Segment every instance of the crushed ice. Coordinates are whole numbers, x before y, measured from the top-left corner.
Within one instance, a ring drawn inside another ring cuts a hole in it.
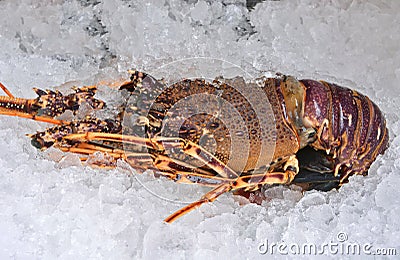
[[[231,257],[235,259],[262,257],[257,250],[260,241],[298,243],[320,243],[334,241],[340,232],[346,232],[350,242],[370,243],[375,247],[395,247],[400,255],[400,188],[400,140],[399,136],[400,78],[400,2],[387,0],[347,1],[264,1],[248,11],[245,1],[168,0],[164,1],[75,1],[0,1],[0,79],[15,96],[34,98],[32,87],[50,88],[70,81],[77,85],[90,85],[106,80],[127,78],[126,69],[135,68],[147,71],[164,71],[162,77],[172,77],[186,73],[219,72],[220,68],[206,66],[178,67],[161,67],[172,62],[190,58],[205,57],[227,61],[243,69],[242,76],[248,73],[256,77],[269,72],[281,72],[303,78],[325,79],[356,89],[371,97],[386,113],[392,143],[388,151],[375,162],[368,177],[354,176],[340,191],[299,193],[296,189],[277,187],[269,191],[272,198],[261,206],[253,204],[239,205],[231,194],[223,195],[214,204],[205,205],[172,225],[161,223],[162,219],[183,205],[151,195],[142,185],[157,191],[161,197],[190,201],[200,197],[208,189],[176,184],[145,172],[136,178],[119,169],[109,171],[77,166],[79,158],[56,155],[48,159],[32,147],[25,134],[45,129],[46,124],[1,116],[0,143],[3,147],[0,159],[0,258],[112,258],[204,258]],[[98,96],[107,97],[110,91],[102,87]]]

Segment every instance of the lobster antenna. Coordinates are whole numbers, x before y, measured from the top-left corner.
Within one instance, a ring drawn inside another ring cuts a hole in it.
[[[7,88],[0,82],[0,86],[3,91],[11,98],[15,98]]]

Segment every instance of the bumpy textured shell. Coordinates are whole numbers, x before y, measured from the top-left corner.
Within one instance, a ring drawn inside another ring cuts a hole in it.
[[[210,82],[200,79],[191,80],[186,79],[169,86],[165,86],[148,76],[142,79],[142,83],[136,86],[131,101],[136,112],[147,117],[149,121],[147,132],[151,136],[180,137],[198,144],[214,154],[217,158],[238,172],[245,172],[270,163],[274,157],[274,148],[277,138],[274,120],[274,112],[269,105],[267,98],[261,99],[255,93],[264,91],[256,84],[248,84],[241,78],[226,80],[222,79]],[[190,164],[197,164],[194,160]],[[185,161],[190,160],[186,157]]]
[[[342,183],[349,175],[366,173],[372,162],[388,147],[388,133],[382,112],[369,98],[355,91],[330,83],[312,80],[297,80],[291,77],[267,78],[261,86],[254,83],[247,83],[241,78],[229,79],[217,79],[210,83],[202,79],[184,80],[168,86],[143,73],[134,74],[131,82],[121,87],[130,91],[133,105],[127,105],[128,108],[147,118],[148,124],[142,135],[147,136],[155,136],[178,137],[199,144],[238,173],[245,173],[278,162],[296,154],[304,145],[304,140],[309,141],[299,136],[307,129],[315,129],[316,142],[305,144],[322,153],[315,153],[317,160],[325,163],[316,166],[322,169],[329,167],[332,173],[338,174]],[[196,163],[178,152],[174,151],[179,159],[195,165]],[[238,113],[239,120],[235,120],[234,113]],[[223,102],[227,102],[231,106],[226,106]],[[297,111],[300,105],[301,115]],[[288,97],[289,92],[295,95]]]

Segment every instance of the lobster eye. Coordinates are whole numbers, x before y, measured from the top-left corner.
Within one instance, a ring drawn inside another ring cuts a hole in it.
[[[42,149],[43,145],[43,144],[36,139],[32,139],[31,142],[32,146],[33,146],[38,149]]]
[[[32,146],[33,146],[38,149],[43,150],[44,150],[50,147],[55,143],[53,142],[46,142],[42,139],[33,138],[31,141]]]

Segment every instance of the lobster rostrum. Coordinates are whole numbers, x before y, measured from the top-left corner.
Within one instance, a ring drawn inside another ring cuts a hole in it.
[[[94,109],[105,109],[105,102],[95,99],[96,87],[75,88],[75,93],[66,96],[56,92],[35,90],[39,97],[33,100],[16,98],[1,84],[8,96],[0,97],[0,114],[23,117],[54,124],[55,126],[30,136],[35,147],[43,149],[53,146],[67,152],[80,154],[83,161],[88,161],[97,152],[106,153],[109,160],[102,165],[115,167],[117,159],[122,159],[138,170],[154,169],[160,175],[180,183],[199,184],[213,188],[200,199],[173,213],[165,221],[169,223],[205,203],[214,201],[220,195],[230,191],[246,195],[265,186],[279,184],[299,184],[306,190],[311,189],[327,190],[340,187],[353,174],[365,174],[378,155],[383,153],[388,145],[388,132],[382,112],[369,98],[353,90],[322,81],[308,80],[299,80],[289,76],[259,79],[260,85],[253,82],[245,82],[243,78],[226,79],[218,78],[210,82],[203,79],[185,79],[168,86],[143,72],[130,71],[132,77],[119,88],[125,95],[125,101],[116,108],[117,114],[112,118],[102,118],[90,117],[65,121],[56,118],[67,110],[77,111],[82,103],[87,102]],[[101,162],[96,161],[95,165],[102,166]]]

